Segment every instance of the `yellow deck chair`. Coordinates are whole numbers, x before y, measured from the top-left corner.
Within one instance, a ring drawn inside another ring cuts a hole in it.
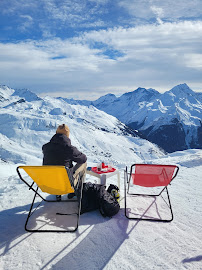
[[[33,213],[38,207],[42,201],[49,202],[59,202],[56,200],[49,200],[45,199],[42,195],[44,192],[53,195],[61,195],[74,192],[74,188],[71,183],[72,183],[71,179],[73,179],[72,174],[70,170],[64,166],[18,166],[16,170],[21,180],[28,186],[30,190],[34,191],[34,196],[25,225],[25,230],[31,232],[75,232],[78,228],[81,206],[81,202],[83,183],[80,181],[78,181],[78,185],[80,185],[79,189],[80,193],[78,195],[76,200],[65,200],[67,201],[62,200],[61,202],[67,202],[78,201],[78,210],[76,213],[66,214],[56,213],[56,215],[77,215],[77,219],[75,227],[73,229],[59,230],[53,229],[55,230],[50,230],[28,229],[27,227],[29,219]],[[33,211],[32,211],[36,197],[39,196],[42,200]],[[33,181],[31,184],[27,181],[23,179],[29,176]],[[23,171],[23,177],[21,176]],[[24,175],[25,172],[25,177]]]

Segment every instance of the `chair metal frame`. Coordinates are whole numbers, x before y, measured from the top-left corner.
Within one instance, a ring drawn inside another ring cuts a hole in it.
[[[62,201],[53,200],[49,200],[45,199],[40,193],[42,192],[39,192],[39,188],[35,182],[33,180],[32,184],[29,184],[22,176],[20,172],[20,169],[23,169],[23,167],[30,167],[28,166],[18,166],[16,169],[17,172],[19,177],[29,188],[30,191],[31,189],[34,193],[34,195],[29,212],[24,227],[26,231],[31,232],[74,232],[78,229],[79,223],[80,214],[81,208],[81,203],[83,186],[83,182],[82,182],[79,177],[78,184],[80,184],[79,191],[80,189],[80,195],[79,193],[77,199],[61,200]],[[70,202],[78,202],[78,212],[76,213],[65,214],[61,213],[55,213],[58,215],[69,215],[67,216],[73,215],[77,215],[77,218],[76,225],[73,229],[59,230],[46,230],[40,229],[42,230],[36,229],[28,229],[28,223],[31,216],[37,209],[39,206],[43,201],[48,202],[62,203],[65,202],[69,203]],[[33,211],[32,211],[36,197],[37,196],[38,196],[42,199]],[[71,184],[70,177],[73,177],[71,173],[67,167],[63,167],[66,169],[67,173],[70,182]],[[30,166],[33,167],[43,167],[41,166]],[[37,186],[36,188],[34,185],[34,184]]]
[[[128,173],[127,168],[124,170],[124,184],[125,202],[125,215],[128,219],[137,220],[151,221],[162,222],[171,222],[173,219],[173,212],[172,208],[169,194],[167,186],[164,186],[160,193],[156,194],[145,194],[131,193],[129,192],[131,179],[132,179],[132,174],[133,168],[137,165],[161,165],[159,164],[133,164],[130,169],[130,173]],[[134,217],[129,217],[129,215],[127,213],[127,195],[136,196],[155,197],[155,198],[162,195],[161,194],[165,191],[166,191],[169,209],[170,209],[171,218],[169,219],[162,219],[152,218]],[[170,185],[171,181],[177,176],[179,169],[180,168],[176,165],[162,165],[165,166],[173,166],[176,168],[170,181],[169,184]],[[129,175],[129,180],[128,178]]]

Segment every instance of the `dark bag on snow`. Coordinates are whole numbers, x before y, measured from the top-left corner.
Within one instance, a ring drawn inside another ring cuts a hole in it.
[[[105,189],[105,186],[101,186],[100,189],[99,193],[99,197],[100,207],[99,205],[100,213],[105,217],[111,217],[115,215],[119,212],[120,208],[119,202],[117,200],[114,196]]]
[[[88,182],[83,184],[83,189],[81,203],[81,209],[80,213],[82,214],[88,212],[98,209],[99,209],[99,192],[102,185],[96,184],[90,183],[92,182]]]

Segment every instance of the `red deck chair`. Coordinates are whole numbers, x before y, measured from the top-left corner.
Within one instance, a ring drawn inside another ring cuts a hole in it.
[[[130,169],[130,173],[127,172],[127,166],[124,173],[125,195],[125,216],[129,219],[136,219],[141,220],[156,221],[169,222],[173,220],[173,213],[172,209],[169,195],[167,187],[176,176],[179,170],[179,167],[175,165],[167,165],[145,164],[133,164]],[[131,209],[127,205],[127,197],[140,196],[144,196],[153,197],[155,198],[162,195],[163,191],[165,191],[167,195],[167,199],[168,203],[167,204],[170,210],[171,215],[171,219],[166,219],[147,217],[143,214],[142,216],[138,217],[133,217],[129,216],[127,209]],[[138,194],[130,193],[130,188],[134,185],[151,188],[158,187],[163,187],[159,194]]]

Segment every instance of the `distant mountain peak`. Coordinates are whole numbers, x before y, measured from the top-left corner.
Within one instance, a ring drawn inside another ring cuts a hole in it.
[[[41,100],[41,98],[40,98],[34,93],[27,89],[16,89],[12,95],[13,96],[18,96],[25,99],[25,100],[29,102],[39,100]]]
[[[189,87],[186,83],[182,83],[184,84],[180,84],[174,87],[169,91],[167,91],[171,93],[171,92],[175,95],[179,95],[183,93],[184,94],[193,95],[194,93]]]
[[[0,85],[0,89],[7,90],[9,87],[5,85]]]
[[[114,94],[110,93],[109,93],[105,95],[100,97],[101,98],[105,97],[108,98],[108,97],[112,98],[116,98],[116,96]]]
[[[147,88],[139,87],[134,91],[140,91],[153,92],[158,92],[158,91],[152,88],[148,88],[147,90]]]
[[[139,87],[134,91],[144,91],[148,89],[145,88]]]
[[[12,95],[15,90],[12,89],[5,85],[0,85],[0,96],[4,99],[8,99],[10,95]]]
[[[149,101],[154,98],[157,98],[158,94],[159,95],[161,94],[157,91],[151,88],[147,89],[146,88],[138,87],[137,89],[131,92],[128,92],[122,95],[120,98],[124,98],[125,99],[129,101],[127,102],[133,102],[137,103],[143,101]]]
[[[138,88],[132,91],[124,93],[123,96],[131,95],[135,95],[135,94],[144,92],[147,90],[145,88],[139,87]]]
[[[139,87],[133,91],[129,92],[127,92],[124,94],[122,95],[137,95],[138,93],[143,94],[152,95],[150,94],[154,95],[152,94],[158,94],[160,93],[156,90],[152,88],[147,89],[142,87]]]
[[[152,88],[148,89],[140,87],[132,92],[128,92],[119,97],[116,101],[111,103],[105,100],[102,102],[95,104],[96,107],[116,117],[121,121],[133,129],[137,130],[138,129],[146,138],[162,147],[165,151],[169,152],[191,148],[202,148],[201,117],[201,98],[200,93],[197,94],[189,88],[188,84],[184,83],[174,87],[169,91],[162,94]]]
[[[110,103],[117,99],[117,98],[114,94],[108,93],[110,94],[107,94],[103,96],[102,96],[92,103],[96,106],[98,104],[100,104],[104,102]]]

